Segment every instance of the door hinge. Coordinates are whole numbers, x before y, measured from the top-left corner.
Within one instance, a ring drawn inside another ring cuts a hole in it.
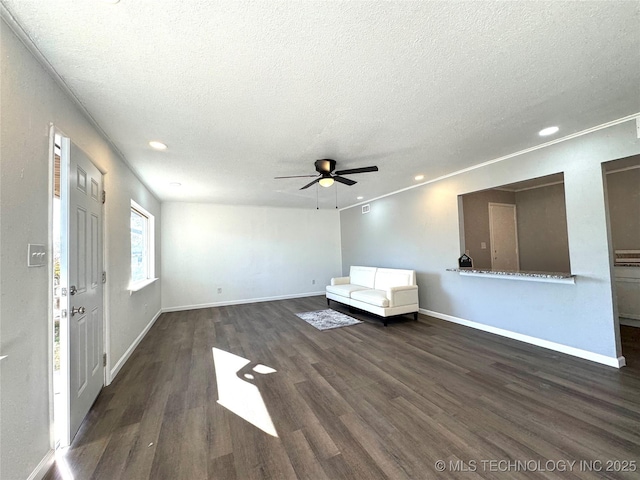
[[[61,310],[61,318],[67,318],[67,311],[68,310],[65,309]]]
[[[103,355],[103,366],[106,367],[107,365],[107,355],[105,352]]]
[[[106,192],[104,189],[102,192],[102,204],[105,204],[106,200]]]
[[[106,283],[107,279],[107,275],[106,271],[103,271],[102,274],[102,282],[103,284]]]

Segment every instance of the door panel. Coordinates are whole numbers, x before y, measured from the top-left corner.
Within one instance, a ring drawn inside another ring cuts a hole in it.
[[[489,210],[492,269],[512,271],[519,270],[519,258],[517,236],[516,205],[506,204],[489,203]]]
[[[67,208],[70,213],[67,232],[69,241],[68,250],[69,292],[75,287],[75,293],[68,295],[67,315],[69,330],[69,394],[70,442],[75,435],[104,384],[103,350],[103,286],[101,281],[102,273],[102,206],[100,193],[102,189],[102,175],[85,154],[71,142],[69,165],[70,171],[67,203],[63,202],[63,208]]]
[[[92,340],[91,344],[92,350],[91,362],[92,366],[92,375],[96,374],[96,371],[101,365],[100,361],[102,350],[100,343],[102,323],[100,322],[99,313],[99,308],[96,307],[91,313],[91,322]]]
[[[99,219],[97,215],[93,214],[91,216],[91,239],[90,243],[91,247],[90,257],[91,259],[91,288],[97,288],[99,281],[100,276],[99,269],[98,261],[99,231]]]
[[[87,287],[86,280],[86,209],[77,206],[76,216],[77,220],[76,229],[77,240],[75,250],[71,251],[76,268],[76,281],[75,285],[77,288],[78,294],[86,292]]]

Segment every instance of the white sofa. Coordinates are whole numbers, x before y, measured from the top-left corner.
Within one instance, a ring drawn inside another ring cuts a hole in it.
[[[387,317],[412,313],[416,321],[419,307],[418,302],[418,288],[416,281],[415,271],[409,270],[356,266],[350,266],[350,277],[339,277],[331,279],[331,284],[326,287],[327,304],[330,305],[331,300],[381,316],[386,327],[387,325]]]

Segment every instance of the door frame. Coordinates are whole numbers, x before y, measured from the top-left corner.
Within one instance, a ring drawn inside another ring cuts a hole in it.
[[[515,243],[516,265],[516,270],[520,270],[519,251],[518,235],[517,222],[517,209],[515,204],[510,204],[495,202],[488,202],[490,239],[491,255],[491,262],[492,270],[494,267],[494,232],[492,218],[492,206],[508,207],[512,208],[513,212],[515,235]]]
[[[58,448],[65,447],[70,444],[70,377],[70,371],[68,361],[69,352],[67,347],[65,362],[61,361],[61,376],[65,388],[61,393],[67,410],[66,423],[63,427],[60,444],[56,445],[56,430],[54,406],[54,370],[53,357],[54,317],[53,313],[54,287],[53,228],[55,148],[55,135],[61,136],[60,175],[60,190],[69,188],[69,175],[71,138],[53,123],[49,123],[49,134],[48,211],[48,253],[49,257],[48,266],[48,327],[49,409],[49,426],[50,445],[54,451]],[[102,352],[108,352],[109,341],[108,290],[103,282],[103,316],[102,321],[103,325]],[[102,267],[104,272],[107,258],[106,237],[106,210],[103,203],[101,222],[102,250]],[[107,355],[107,365],[103,367],[103,387],[109,385],[111,378],[109,371],[110,356]],[[86,155],[103,176],[102,190],[105,190],[106,172],[95,164],[91,156]],[[69,345],[68,337],[65,344]]]
[[[61,390],[62,397],[60,401],[64,403],[67,412],[66,421],[63,425],[60,443],[57,443],[55,412],[54,363],[53,364],[54,323],[53,305],[54,299],[54,248],[53,229],[54,225],[53,212],[54,208],[55,140],[56,135],[61,137],[60,165],[60,189],[69,188],[65,181],[68,177],[70,138],[60,129],[50,122],[49,134],[48,217],[48,249],[49,253],[48,270],[48,309],[49,353],[48,357],[49,373],[49,396],[50,436],[51,447],[55,452],[56,448],[67,446],[69,437],[70,424],[69,407],[69,385],[68,350],[63,354],[62,327],[60,331],[61,353],[60,378],[63,384]],[[68,337],[64,343],[68,346]]]

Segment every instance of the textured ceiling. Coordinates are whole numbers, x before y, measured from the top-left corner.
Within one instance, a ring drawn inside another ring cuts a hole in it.
[[[335,158],[340,169],[378,164],[379,172],[351,176],[359,182],[353,187],[337,186],[340,207],[385,194],[414,184],[414,175],[424,174],[426,180],[543,143],[537,132],[545,126],[558,125],[561,129],[554,139],[640,111],[640,3],[619,1],[418,2],[346,1],[298,2],[123,0],[114,6],[93,0],[0,0],[149,187],[164,201],[189,201],[316,208],[316,188],[298,191],[309,179],[273,180],[273,176],[314,174],[313,161],[320,158]],[[319,188],[320,207],[335,207],[335,187]],[[146,142],[159,139],[170,147],[165,153],[152,150]],[[169,187],[169,182],[182,182],[181,188]]]

